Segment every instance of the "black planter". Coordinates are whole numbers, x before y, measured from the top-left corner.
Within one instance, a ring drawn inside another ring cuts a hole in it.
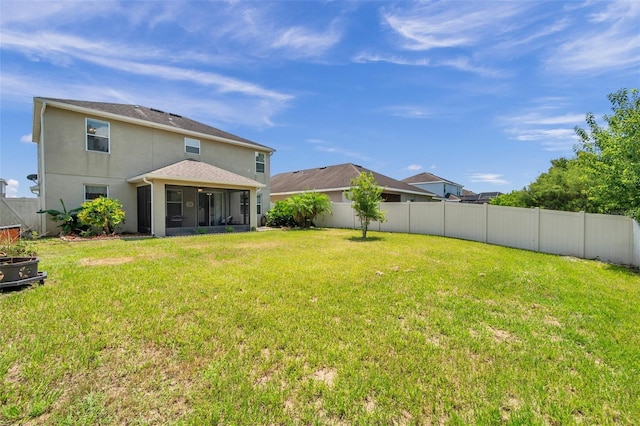
[[[0,257],[0,284],[7,284],[14,282],[22,281],[38,277],[38,265],[39,259],[36,257]]]

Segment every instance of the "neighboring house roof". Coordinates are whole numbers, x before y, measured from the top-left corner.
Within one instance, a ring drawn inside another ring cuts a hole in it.
[[[187,159],[175,163],[128,179],[128,182],[133,183],[143,182],[145,179],[149,181],[157,179],[179,181],[186,181],[192,184],[196,183],[204,185],[216,185],[235,186],[244,188],[249,187],[261,188],[265,185],[249,178],[239,175],[203,162]]]
[[[416,175],[403,179],[402,182],[403,182],[415,185],[415,184],[428,183],[438,183],[436,182],[447,183],[462,187],[463,185],[454,182],[440,177],[428,172],[423,172]]]
[[[356,178],[363,172],[372,173],[378,185],[383,187],[388,190],[395,190],[401,192],[419,195],[436,196],[435,194],[421,189],[400,181],[351,163],[343,164],[276,174],[270,178],[270,184],[271,194],[291,194],[304,191],[343,191],[351,188],[351,180]]]
[[[138,105],[110,103],[87,101],[35,97],[34,102],[45,103],[60,108],[86,113],[92,112],[100,116],[108,116],[145,125],[150,125],[163,128],[170,131],[182,131],[182,133],[198,134],[233,143],[252,146],[264,151],[275,151],[268,147],[210,126],[187,118],[180,115]],[[34,118],[39,119],[40,111],[34,111]],[[38,141],[39,137],[34,131],[34,141]],[[34,130],[39,131],[39,126],[34,126]]]
[[[461,200],[462,203],[475,203],[479,204],[488,203],[492,199],[497,197],[503,194],[500,192],[480,192],[482,193],[468,195],[464,195]]]

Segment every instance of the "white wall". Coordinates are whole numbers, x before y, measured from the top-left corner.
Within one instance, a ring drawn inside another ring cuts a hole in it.
[[[40,225],[41,215],[36,213],[39,209],[38,198],[0,198],[0,226],[21,225],[23,230],[40,230]]]
[[[381,210],[386,211],[387,222],[371,224],[369,230],[426,234],[464,239],[552,254],[567,255],[619,264],[640,266],[640,225],[629,217],[608,215],[565,212],[539,209],[529,209],[497,206],[440,202],[442,203],[381,203]],[[360,225],[349,203],[332,203],[333,214],[321,216],[315,221],[318,226],[357,229]]]

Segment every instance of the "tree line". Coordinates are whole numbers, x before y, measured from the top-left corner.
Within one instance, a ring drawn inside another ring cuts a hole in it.
[[[640,221],[640,91],[636,89],[622,89],[607,96],[612,106],[612,114],[603,116],[604,126],[598,124],[593,113],[586,113],[587,129],[576,126],[574,130],[579,138],[579,142],[574,147],[574,156],[570,158],[562,158],[551,160],[551,165],[548,171],[538,176],[536,180],[520,190],[516,190],[493,199],[490,203],[496,205],[522,207],[538,207],[548,209],[568,211],[625,215]]]

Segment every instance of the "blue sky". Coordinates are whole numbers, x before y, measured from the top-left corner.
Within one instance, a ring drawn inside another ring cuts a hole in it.
[[[36,144],[31,143],[33,96],[138,104],[186,116],[274,148],[271,174],[351,162],[400,180],[427,170],[476,192],[520,189],[548,169],[551,159],[572,155],[576,138],[573,126],[585,127],[585,114],[592,111],[598,118],[611,111],[607,95],[622,88],[640,87],[640,1],[481,1],[399,2],[372,1],[188,2],[166,1],[0,1],[0,75],[1,113],[0,177],[10,182],[8,196],[31,196],[26,175],[37,172]]]

